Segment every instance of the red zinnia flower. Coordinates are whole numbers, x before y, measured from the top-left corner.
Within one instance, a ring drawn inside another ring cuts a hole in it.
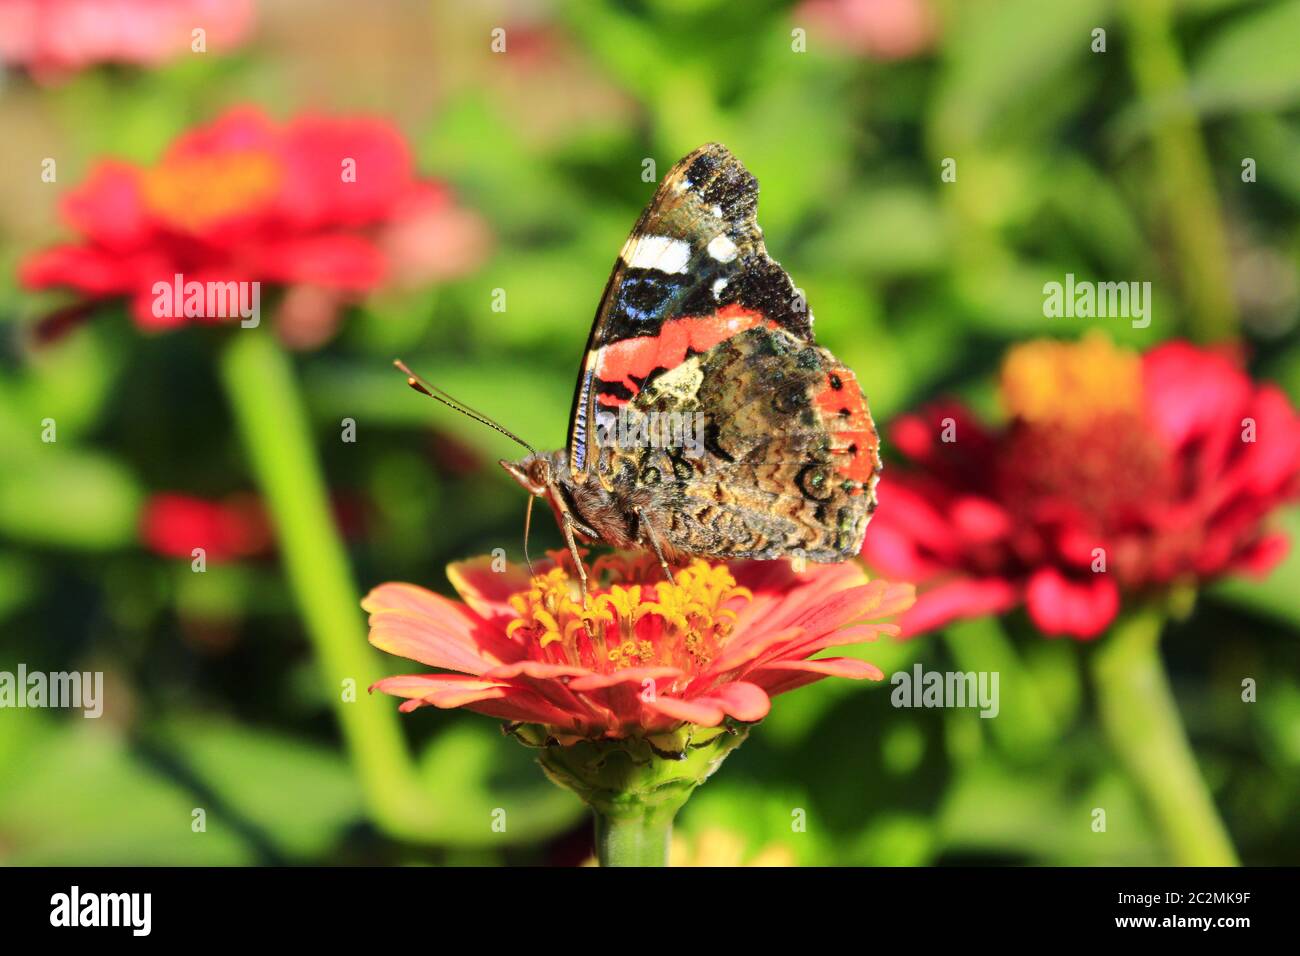
[[[0,62],[25,66],[39,78],[62,75],[99,63],[114,62],[152,66],[192,49],[194,29],[203,28],[207,50],[221,50],[242,43],[249,31],[253,17],[252,0],[0,0]]]
[[[541,726],[544,738],[564,745],[585,739],[668,736],[684,725],[715,728],[729,719],[747,724],[764,718],[772,696],[830,676],[880,680],[884,675],[870,663],[844,657],[809,659],[818,651],[899,632],[895,625],[869,622],[900,612],[912,603],[912,586],[870,580],[853,564],[819,565],[797,575],[783,562],[712,564],[696,559],[667,582],[655,558],[614,555],[596,559],[591,580],[600,582],[584,607],[571,568],[554,560],[538,564],[535,578],[513,564],[495,574],[487,557],[451,565],[447,574],[465,604],[409,584],[381,584],[362,603],[370,613],[370,642],[381,649],[448,672],[384,678],[374,688],[407,699],[400,709],[463,707],[520,724]]]
[[[447,187],[417,178],[402,134],[382,119],[303,116],[279,125],[255,108],[245,106],[180,136],[154,166],[142,167],[118,161],[100,162],[84,183],[63,198],[62,212],[82,241],[46,249],[21,264],[20,277],[29,288],[67,287],[91,299],[127,298],[139,326],[155,329],[191,322],[182,312],[161,316],[154,284],[201,283],[257,282],[321,293],[290,298],[285,314],[302,318],[303,310],[332,312],[339,297],[367,292],[392,279],[406,283],[464,272],[485,252],[486,232],[477,217],[457,208]]]
[[[888,503],[869,528],[862,554],[882,571],[928,584],[901,623],[909,634],[933,628],[954,619],[1003,612],[1023,602],[1036,626],[1045,633],[1098,636],[1117,614],[1122,594],[1160,591],[1181,584],[1196,584],[1240,569],[1263,574],[1281,558],[1287,541],[1264,530],[1263,518],[1300,489],[1300,419],[1279,388],[1255,385],[1227,355],[1170,342],[1139,358],[1097,335],[1074,344],[1040,341],[1011,350],[1004,367],[1000,391],[1011,420],[1002,430],[987,429],[957,404],[942,403],[897,421],[891,432],[895,444],[915,467],[886,473],[880,498]]]
[[[263,508],[255,497],[246,495],[233,496],[225,501],[212,501],[176,493],[161,493],[151,497],[145,507],[140,524],[141,541],[150,550],[163,556],[190,558],[194,548],[203,548],[208,558],[215,561],[245,557],[265,553],[273,543],[270,524]]]

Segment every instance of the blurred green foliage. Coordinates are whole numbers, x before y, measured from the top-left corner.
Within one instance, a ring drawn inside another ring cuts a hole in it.
[[[939,24],[931,41],[898,60],[859,55],[788,3],[704,0],[476,5],[265,4],[254,42],[231,58],[190,57],[154,71],[97,68],[50,88],[10,75],[0,90],[0,321],[0,669],[103,669],[110,690],[103,720],[56,712],[0,712],[0,863],[577,862],[586,844],[583,812],[484,717],[424,711],[404,719],[429,799],[449,826],[437,846],[390,840],[368,825],[301,622],[275,555],[190,572],[188,562],[148,554],[137,541],[141,503],[159,490],[217,497],[255,487],[214,370],[219,330],[193,329],[146,338],[114,307],[49,347],[29,344],[30,324],[65,300],[18,290],[13,269],[22,255],[61,236],[56,200],[103,153],[151,161],[178,131],[250,99],[282,117],[309,106],[388,115],[412,138],[423,172],[444,179],[491,224],[496,250],[472,275],[437,288],[373,296],[324,349],[296,357],[329,486],[363,505],[363,530],[347,543],[357,586],[404,579],[443,589],[446,562],[499,547],[520,558],[523,498],[494,462],[516,450],[498,435],[409,393],[388,366],[394,355],[540,446],[562,445],[579,354],[609,266],[653,187],[640,178],[644,158],[663,171],[702,141],[725,141],[759,177],[768,247],[807,292],[821,341],[857,370],[882,425],[921,399],[952,391],[991,411],[990,377],[1006,344],[1035,334],[1079,335],[1083,321],[1043,318],[1042,283],[1064,275],[1153,281],[1156,319],[1146,331],[1109,319],[1108,332],[1140,349],[1195,330],[1201,295],[1221,293],[1256,371],[1300,400],[1296,270],[1300,249],[1300,1],[1182,0],[1153,41],[1124,2],[917,0]],[[940,636],[853,650],[884,668],[1000,670],[1003,714],[893,709],[888,688],[825,682],[789,695],[681,814],[686,838],[718,827],[740,836],[751,854],[780,845],[800,864],[1157,863],[1166,858],[1142,805],[1103,744],[1082,674],[1089,647],[1038,638],[1017,618],[969,623]],[[1300,556],[1294,555],[1265,582],[1228,581],[1202,595],[1194,613],[1163,644],[1191,740],[1244,862],[1300,861]],[[1226,288],[1190,284],[1179,202],[1209,211],[1194,229],[1227,249]],[[1171,180],[1160,144],[1180,117],[1205,155],[1209,181]],[[1185,81],[1156,94],[1134,77],[1169,49]],[[42,157],[59,156],[58,185],[38,181]],[[342,417],[358,421],[356,444],[336,440]],[[1241,678],[1258,680],[1258,703],[1240,704]],[[506,26],[507,53],[490,52],[490,29]],[[539,521],[538,546],[558,546],[558,532]],[[1242,183],[1242,158],[1258,161],[1258,183]],[[1107,808],[1108,832],[1092,832],[1092,808]],[[44,419],[58,421],[57,444],[39,440]],[[807,53],[792,50],[792,30],[808,28]],[[944,158],[956,158],[957,182],[940,181]],[[206,833],[191,830],[193,808],[206,808]],[[493,289],[507,290],[507,311],[491,311]],[[1106,53],[1090,50],[1096,27],[1107,30]],[[491,828],[495,808],[507,810],[506,833]]]

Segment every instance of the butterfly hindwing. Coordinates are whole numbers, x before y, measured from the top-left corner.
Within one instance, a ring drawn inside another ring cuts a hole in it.
[[[875,501],[875,487],[880,465],[878,437],[856,377],[830,353],[782,328],[758,326],[726,339],[648,384],[623,410],[624,430],[643,439],[637,447],[602,446],[599,470],[630,499],[645,502],[640,512],[666,550],[678,554],[707,554],[723,557],[769,558],[800,555],[816,561],[840,561],[857,554]]]
[[[656,376],[734,336],[756,327],[780,328],[799,340],[812,341],[812,316],[787,274],[768,256],[756,217],[758,185],[754,177],[725,147],[711,143],[692,152],[669,171],[624,246],[610,276],[593,325],[576,389],[570,424],[568,459],[570,474],[584,482],[595,455],[599,425],[606,424]]]

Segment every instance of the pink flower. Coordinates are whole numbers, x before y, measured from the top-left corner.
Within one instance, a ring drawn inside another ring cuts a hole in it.
[[[675,583],[667,582],[654,558],[613,555],[599,558],[592,567],[594,587],[586,607],[580,601],[576,577],[554,559],[538,564],[536,578],[512,564],[495,573],[488,557],[452,564],[447,573],[463,604],[410,584],[383,584],[362,602],[370,617],[370,643],[441,671],[385,678],[372,687],[405,699],[401,709],[462,707],[519,724],[540,725],[557,743],[669,733],[685,724],[715,728],[728,719],[746,724],[767,715],[771,697],[829,676],[879,680],[884,676],[875,666],[851,657],[812,658],[818,651],[897,633],[897,627],[877,620],[907,609],[913,598],[912,586],[869,580],[855,564],[819,565],[797,575],[783,562],[711,564],[698,559],[675,573]]]
[[[259,501],[251,496],[236,496],[223,501],[213,501],[175,493],[161,493],[149,498],[141,518],[141,540],[148,549],[160,555],[190,559],[194,548],[203,548],[207,559],[217,561],[247,557],[268,552],[273,542],[269,521]]]
[[[407,284],[464,273],[482,257],[487,247],[486,231],[478,217],[456,205],[447,186],[417,178],[405,139],[387,121],[371,118],[334,118],[308,114],[280,125],[255,108],[243,106],[179,137],[156,164],[146,167],[108,160],[93,169],[84,183],[63,197],[62,214],[79,241],[43,250],[20,264],[20,279],[29,288],[69,287],[90,300],[125,298],[139,327],[153,330],[231,317],[203,312],[187,315],[180,298],[159,289],[237,283],[288,287],[285,338],[313,345],[329,334],[338,305],[391,281]]]
[[[236,47],[246,39],[253,21],[252,0],[0,0],[0,62],[28,68],[38,79],[50,79],[100,63],[115,62],[154,66],[193,49],[193,30],[203,29],[205,50],[214,52]]]
[[[929,0],[804,0],[795,12],[796,22],[807,22],[830,43],[851,53],[880,60],[899,60],[918,55],[933,46],[939,27],[938,18]]]
[[[1098,336],[1077,343],[1033,342],[1010,352],[1002,375],[1002,397],[1011,417],[1006,428],[989,429],[955,403],[940,403],[896,421],[891,437],[913,467],[887,471],[880,492],[884,506],[868,530],[862,554],[872,566],[922,585],[916,605],[900,622],[911,635],[956,619],[1003,612],[1023,603],[1041,632],[1089,638],[1104,632],[1129,596],[1158,594],[1181,584],[1196,585],[1237,571],[1264,575],[1286,551],[1286,539],[1265,526],[1268,515],[1300,491],[1300,418],[1278,387],[1254,384],[1229,356],[1175,341],[1139,357]]]

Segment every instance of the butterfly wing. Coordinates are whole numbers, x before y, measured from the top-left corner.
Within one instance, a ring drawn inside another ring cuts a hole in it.
[[[570,421],[568,464],[574,481],[585,482],[596,457],[599,426],[610,426],[620,408],[635,397],[649,381],[723,341],[756,327],[781,328],[799,340],[812,341],[812,317],[787,274],[768,256],[756,218],[758,183],[752,175],[724,146],[709,143],[686,156],[668,172],[619,254],[598,308],[577,383]]]
[[[875,501],[875,488],[880,469],[879,440],[857,378],[829,352],[781,328],[759,326],[734,335],[650,382],[623,410],[620,435],[633,441],[602,444],[598,470],[628,501],[639,502],[638,515],[667,552],[725,557],[768,558],[799,556],[822,562],[840,561],[858,554]]]

